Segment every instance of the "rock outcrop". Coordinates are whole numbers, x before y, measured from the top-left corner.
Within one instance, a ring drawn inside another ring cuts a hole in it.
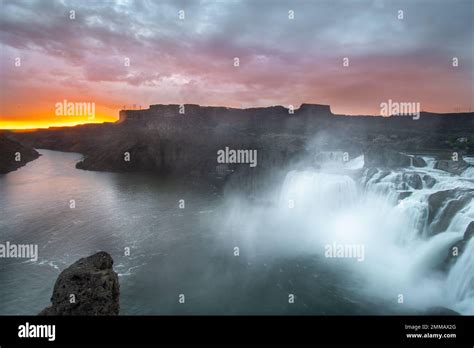
[[[425,174],[422,179],[425,184],[426,188],[431,188],[437,183],[436,179],[431,176],[427,174]]]
[[[463,172],[468,168],[470,167],[470,166],[467,162],[462,159],[461,159],[457,161],[449,160],[438,160],[435,164],[434,168],[437,169],[448,172],[452,174],[459,175]]]
[[[444,115],[423,113],[418,121],[405,117],[346,116],[333,114],[329,105],[303,104],[298,108],[278,106],[244,109],[221,107],[209,107],[187,104],[182,105],[151,105],[148,109],[120,111],[120,122],[103,124],[90,124],[68,128],[57,128],[14,134],[15,138],[26,145],[53,150],[78,152],[84,154],[84,160],[78,164],[77,168],[89,170],[126,172],[131,171],[147,171],[165,175],[212,177],[216,171],[216,151],[227,146],[239,149],[259,148],[259,166],[250,172],[252,177],[265,168],[264,161],[271,158],[273,168],[281,168],[286,163],[278,160],[286,157],[279,154],[281,146],[274,146],[276,140],[283,145],[303,141],[302,145],[298,147],[298,153],[308,150],[309,155],[319,151],[340,151],[358,155],[367,147],[366,167],[384,167],[388,168],[426,165],[421,157],[405,155],[408,153],[433,153],[453,151],[448,139],[467,138],[465,153],[474,153],[474,113]],[[235,170],[232,175],[249,177],[241,171]],[[130,153],[130,161],[123,160],[126,153]],[[415,177],[414,186],[419,187],[419,180]]]
[[[421,178],[419,174],[415,173],[404,173],[402,176],[402,178],[407,184],[410,188],[417,189],[422,189],[423,187],[423,183]]]
[[[439,191],[431,195],[428,200],[428,223],[430,226],[430,235],[434,235],[444,231],[448,228],[452,218],[472,200],[474,196],[474,190],[470,189],[460,190],[462,189],[453,189],[449,190]]]
[[[91,256],[79,260],[61,272],[55,284],[51,300],[52,306],[46,308],[38,314],[41,315],[80,315],[87,316],[110,315],[118,315],[120,310],[119,299],[119,285],[118,276],[113,269],[113,259],[107,252],[99,252]]]
[[[443,265],[443,270],[449,269],[463,253],[468,243],[474,236],[474,221],[472,221],[467,227],[462,239],[457,242],[450,247],[447,257]]]
[[[397,151],[385,146],[381,144],[373,144],[368,146],[364,153],[364,167],[370,167],[397,168],[410,166],[421,167],[426,166],[426,162],[420,157],[408,155]]]
[[[5,174],[11,171],[13,171],[25,165],[32,160],[37,159],[40,155],[37,151],[30,147],[24,145],[16,141],[12,140],[5,135],[0,133],[0,174]]]

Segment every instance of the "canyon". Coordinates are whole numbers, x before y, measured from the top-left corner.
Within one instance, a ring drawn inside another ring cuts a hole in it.
[[[346,151],[350,158],[355,158],[375,144],[375,149],[393,148],[400,152],[434,154],[445,157],[456,151],[462,156],[474,153],[474,113],[440,114],[422,112],[417,120],[402,116],[381,117],[373,116],[349,116],[333,114],[329,105],[303,104],[294,111],[281,106],[261,108],[238,109],[222,107],[204,107],[192,104],[179,105],[151,105],[148,109],[120,111],[120,119],[117,123],[89,124],[72,127],[54,128],[32,132],[2,132],[10,139],[30,147],[82,153],[85,158],[77,164],[77,168],[89,170],[126,172],[135,171],[152,171],[162,175],[187,175],[199,177],[215,177],[217,161],[216,154],[222,148],[253,149],[258,150],[259,156],[258,172],[281,163],[296,162],[310,153],[325,151]],[[229,173],[245,169],[235,164],[229,164]],[[130,161],[123,161],[126,151],[130,156]]]
[[[334,115],[329,106],[304,104],[293,112],[281,106],[249,109],[206,107],[187,105],[153,105],[147,110],[122,110],[117,123],[90,124],[68,128],[54,128],[32,132],[3,132],[2,137],[25,147],[79,153],[68,175],[98,171],[125,173],[111,181],[127,179],[136,186],[134,174],[145,172],[154,179],[142,188],[147,192],[155,183],[178,179],[198,183],[204,181],[214,187],[208,194],[223,195],[222,213],[225,226],[214,226],[211,218],[204,219],[217,231],[243,231],[248,249],[258,245],[263,249],[272,249],[271,255],[288,254],[300,257],[299,248],[310,249],[311,255],[324,255],[324,245],[364,245],[364,261],[349,263],[355,273],[361,274],[372,287],[371,294],[382,296],[393,295],[387,287],[400,290],[411,305],[426,309],[438,305],[463,314],[473,314],[472,296],[473,214],[474,115],[470,113],[460,114],[437,114],[421,112],[419,119],[401,116],[384,117]],[[247,163],[219,163],[218,151],[226,148],[255,150],[258,155],[256,166],[252,167]],[[146,213],[134,229],[124,229],[127,236],[134,230],[144,234],[143,221],[156,213]],[[158,201],[150,198],[131,205],[128,209]],[[153,234],[161,231],[153,222],[148,230]],[[329,257],[331,267],[343,259]],[[91,185],[101,181],[98,177],[87,183]],[[298,248],[291,249],[292,243],[298,243]],[[320,303],[311,310],[322,308]],[[307,267],[314,267],[308,260]]]

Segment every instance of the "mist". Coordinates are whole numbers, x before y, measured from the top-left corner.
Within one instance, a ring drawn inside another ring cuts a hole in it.
[[[282,260],[306,258],[313,266],[337,273],[354,280],[354,290],[363,297],[377,298],[398,308],[401,312],[422,311],[438,306],[452,308],[465,314],[474,314],[472,285],[473,279],[472,264],[473,241],[469,243],[465,252],[451,269],[443,271],[443,266],[451,246],[462,239],[463,233],[474,216],[474,208],[472,200],[452,218],[447,229],[439,234],[429,235],[430,227],[428,220],[428,199],[431,194],[447,188],[473,187],[473,183],[460,177],[453,177],[432,168],[430,158],[426,158],[428,165],[422,168],[409,167],[391,170],[376,180],[367,176],[369,169],[364,167],[364,155],[344,160],[341,150],[318,152],[314,150],[327,142],[328,135],[321,135],[308,142],[311,155],[282,170],[287,172],[283,181],[271,183],[273,200],[265,203],[250,201],[235,193],[226,195],[222,230],[238,245],[241,255],[268,263],[270,268]],[[428,174],[436,178],[437,183],[429,189],[427,185],[417,190],[400,190],[400,184],[404,182],[405,174]],[[400,193],[408,191],[410,195],[401,199]]]

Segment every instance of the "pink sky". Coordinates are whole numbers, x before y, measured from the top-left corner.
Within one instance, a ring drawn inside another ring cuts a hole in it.
[[[0,32],[1,67],[0,128],[80,123],[88,120],[77,116],[56,116],[55,104],[63,101],[96,103],[95,122],[115,120],[124,105],[173,104],[192,103],[206,105],[240,106],[299,105],[303,103],[329,104],[335,114],[379,114],[380,103],[389,100],[420,103],[423,110],[439,112],[467,111],[472,107],[473,85],[473,57],[472,2],[460,0],[448,4],[442,1],[364,1],[353,3],[341,0],[332,2],[241,1],[175,2],[118,1],[114,2],[44,1],[26,4],[2,0]],[[349,67],[343,67],[343,57],[349,58]],[[240,59],[240,67],[233,66],[235,56]],[[288,10],[295,11],[294,19],[288,19]],[[179,19],[179,10],[185,10],[185,19]],[[453,67],[453,57],[457,57],[460,65]],[[21,66],[14,66],[17,58],[21,58]],[[71,11],[75,11],[75,19],[70,19]],[[401,9],[404,19],[397,18]],[[131,66],[124,64],[129,57]]]

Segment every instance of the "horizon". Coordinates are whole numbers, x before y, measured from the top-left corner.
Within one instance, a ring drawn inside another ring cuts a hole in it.
[[[97,120],[81,122],[57,123],[49,123],[46,121],[44,125],[40,123],[33,127],[28,121],[20,121],[16,122],[13,128],[9,128],[0,121],[0,131],[29,131],[42,130],[56,128],[67,128],[91,124],[95,124],[116,123],[120,122],[120,115],[116,120],[96,121]],[[152,104],[148,105],[148,108],[123,108],[118,112],[125,111],[142,111],[151,109],[152,106],[174,106],[179,107],[180,105],[191,106],[189,105],[205,108],[224,108],[234,110],[265,109],[280,107],[288,110],[290,106],[278,104],[265,106],[249,107],[231,107],[216,105],[211,105],[191,104],[187,103],[185,104]],[[355,115],[347,114],[338,114],[333,112],[331,105],[315,103],[301,103],[298,107],[294,106],[294,111],[298,111],[303,105],[314,106],[325,106],[329,107],[332,116],[349,117],[376,117],[387,118],[401,116],[394,114],[389,116],[385,116],[378,114],[359,114]],[[458,115],[474,113],[471,110],[463,111],[440,113],[427,110],[420,110],[420,113],[432,114],[437,116],[450,115]]]
[[[284,2],[216,1],[105,2],[101,3],[71,1],[29,2],[22,3],[6,0],[1,2],[0,23],[0,76],[2,83],[0,98],[0,129],[31,129],[117,121],[123,105],[192,104],[238,108],[299,105],[304,103],[330,105],[334,115],[378,115],[380,103],[389,100],[420,103],[421,109],[436,113],[471,112],[474,75],[472,1],[458,0],[452,2],[432,1],[428,8],[420,2],[405,1],[367,0],[352,4],[341,0],[329,3],[299,1],[289,4]],[[94,118],[77,115],[56,115],[54,106],[64,100],[94,105]],[[441,16],[445,19],[434,24],[431,19]],[[337,11],[338,17],[330,16]]]

